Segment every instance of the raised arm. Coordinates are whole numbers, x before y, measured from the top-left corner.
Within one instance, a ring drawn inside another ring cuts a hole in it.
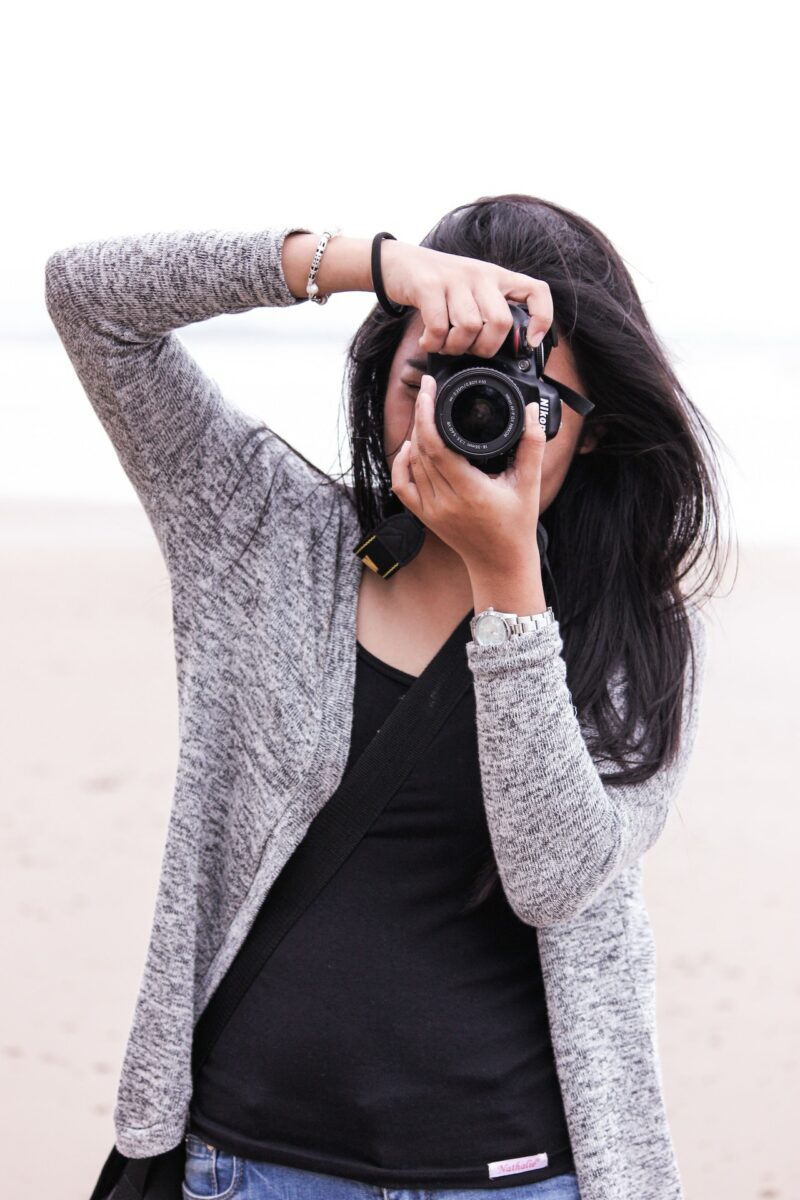
[[[699,610],[688,610],[695,657],[694,677],[690,653],[684,682],[681,741],[676,759],[639,785],[605,786],[590,754],[566,682],[566,669],[557,622],[534,635],[517,637],[498,645],[467,644],[467,654],[474,681],[478,740],[485,809],[499,874],[510,904],[520,919],[533,926],[545,926],[572,919],[590,904],[618,873],[641,857],[658,839],[685,774],[696,736],[706,651],[706,627]],[[619,769],[603,763],[605,774]]]
[[[239,313],[261,306],[288,306],[305,301],[305,282],[317,235],[282,228],[247,233],[217,231],[159,232],[80,243],[53,252],[46,262],[46,306],[68,356],[147,513],[166,560],[209,541],[211,516],[224,504],[223,486],[236,462],[243,437],[263,423],[225,400],[216,382],[207,376],[173,331],[224,313]],[[282,486],[292,488],[311,468],[275,434],[260,444],[260,469],[272,474],[288,453],[291,461],[281,469]],[[350,262],[367,262],[366,251],[349,240],[349,256],[343,258],[334,238],[326,254],[344,264],[338,272],[318,276],[329,289],[341,290],[358,282],[348,274]],[[284,272],[283,247],[291,261],[291,288]]]
[[[245,437],[265,424],[225,401],[216,382],[206,375],[174,332],[179,328],[224,313],[233,314],[261,306],[289,306],[305,300],[305,282],[319,234],[290,227],[246,233],[216,231],[154,233],[80,243],[52,253],[46,264],[46,306],[83,386],[143,504],[168,564],[211,553],[218,540],[216,517],[227,508],[230,476],[247,465],[240,452]],[[424,331],[419,343],[422,350],[493,355],[504,341],[510,316],[507,300],[527,302],[533,328],[542,337],[553,317],[547,284],[492,264],[395,241],[383,241],[381,255],[384,285],[391,300],[420,310]],[[372,289],[371,240],[338,236],[327,244],[316,279],[322,293]],[[305,484],[318,484],[320,475],[278,435],[269,431],[256,445],[261,482],[274,480],[282,492],[306,494]],[[449,324],[447,302],[452,295],[492,298],[487,323]]]

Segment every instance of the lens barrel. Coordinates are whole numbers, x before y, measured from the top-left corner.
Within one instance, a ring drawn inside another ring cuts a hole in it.
[[[493,458],[504,453],[519,440],[519,429],[524,426],[525,402],[517,385],[502,372],[486,367],[472,367],[461,371],[444,381],[437,395],[436,416],[437,427],[444,441],[454,449],[472,458]]]

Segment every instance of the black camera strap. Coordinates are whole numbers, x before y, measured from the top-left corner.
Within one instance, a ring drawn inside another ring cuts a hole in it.
[[[387,578],[414,558],[422,548],[427,528],[422,521],[402,505],[397,496],[390,490],[389,515],[376,525],[356,546],[353,552],[374,572],[383,578]],[[553,594],[551,598],[557,600],[557,593],[547,554],[548,534],[540,519],[537,524],[537,544],[543,571],[549,575]]]
[[[412,560],[420,551],[425,540],[426,526],[418,517],[403,506],[398,497],[390,490],[387,516],[358,543],[353,552],[362,560],[367,567],[383,578],[387,578],[399,568]]]
[[[272,887],[237,955],[198,1021],[194,1033],[192,1068],[194,1078],[244,995],[277,945],[347,858],[430,745],[454,708],[472,685],[472,676],[465,653],[474,609],[469,611],[421,674],[399,698],[394,708],[342,779],[337,790],[313,819],[306,833]]]

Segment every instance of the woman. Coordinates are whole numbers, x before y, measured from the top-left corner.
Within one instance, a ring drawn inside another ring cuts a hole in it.
[[[226,401],[173,331],[217,314],[304,301],[319,236],[306,230],[167,233],[86,243],[53,253],[47,263],[47,305],[70,358],[149,516],[171,575],[181,726],[178,771],[147,962],[125,1055],[114,1117],[118,1150],[134,1158],[162,1153],[186,1138],[186,1197],[470,1198],[498,1188],[519,1199],[670,1200],[683,1194],[664,1109],[656,1044],[653,941],[641,893],[641,857],[659,835],[686,770],[696,730],[705,636],[693,598],[718,563],[717,482],[705,424],[676,380],[619,256],[595,226],[567,210],[531,196],[488,197],[450,212],[419,245],[382,243],[382,282],[397,317],[376,306],[352,340],[348,375],[355,489],[320,472],[268,428]],[[190,1073],[193,1028],[310,823],[400,696],[459,628],[474,684],[431,748],[342,867],[278,947],[222,1033],[194,1086]],[[496,355],[510,327],[510,300],[527,306],[532,346],[555,324],[559,339],[547,362],[547,376],[593,400],[588,418],[564,406],[558,435],[546,443],[532,403],[514,464],[492,478],[438,439],[426,353]],[[425,525],[424,545],[412,560],[384,579],[352,552],[399,501]],[[326,244],[315,280],[321,294],[373,289],[369,240],[338,236]],[[474,641],[468,619],[489,607],[528,616],[552,609],[557,620],[497,644]],[[705,555],[709,568],[692,593],[680,584]]]

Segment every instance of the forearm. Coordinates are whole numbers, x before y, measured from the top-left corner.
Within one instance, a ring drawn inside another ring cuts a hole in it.
[[[371,269],[371,240],[338,235],[329,240],[324,251],[316,277],[316,282],[322,295],[348,291],[373,291]],[[288,287],[295,297],[305,299],[307,281],[312,260],[321,235],[317,233],[297,232],[286,237],[282,252],[283,271]]]
[[[152,523],[167,558],[187,561],[196,548],[207,566],[217,532],[216,497],[222,496],[245,439],[264,423],[225,400],[216,381],[205,373],[183,340],[170,331],[219,314],[238,313],[258,306],[291,306],[298,303],[284,280],[280,255],[284,228],[237,233],[214,230],[163,232],[79,243],[54,252],[45,263],[45,298],[49,314],[80,381]],[[286,451],[285,444],[270,436],[259,442],[259,479],[270,479]],[[231,541],[234,527],[229,523],[226,533]]]
[[[585,738],[585,723],[578,715],[569,689],[560,630],[557,622],[534,634],[514,637],[495,646],[467,642],[467,659],[473,678],[484,806],[499,872],[512,906],[523,922],[546,926],[578,915],[619,872],[639,859],[657,841],[685,775],[695,742],[706,653],[706,627],[700,614],[690,612],[695,660],[690,655],[685,671],[680,742],[675,756],[642,782],[611,785],[605,777],[620,773],[621,765],[604,754],[595,762]],[[629,698],[626,680],[620,669],[608,682],[610,706],[622,716]],[[639,750],[631,750],[627,759],[639,759]]]
[[[485,564],[467,565],[473,593],[473,606],[476,614],[490,606],[499,611],[513,612],[519,615],[531,615],[544,612],[547,608],[538,553],[534,553],[522,564],[503,569],[487,568]]]
[[[284,229],[265,229],[254,232],[231,232],[212,230],[155,232],[79,243],[52,253],[46,264],[46,296],[49,313],[65,341],[82,349],[89,348],[118,357],[120,345],[156,342],[166,333],[217,315],[239,313],[258,307],[294,305],[298,298],[289,292],[280,262]]]

